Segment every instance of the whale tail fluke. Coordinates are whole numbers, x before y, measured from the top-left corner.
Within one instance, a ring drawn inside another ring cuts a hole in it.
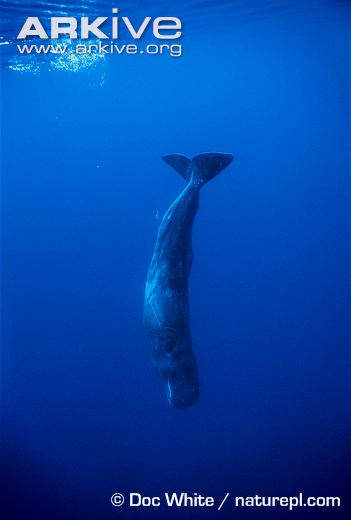
[[[190,181],[192,172],[192,160],[185,155],[177,154],[170,155],[166,155],[161,158],[172,167],[188,182]]]
[[[165,162],[171,166],[188,182],[193,182],[199,186],[201,186],[209,181],[222,171],[231,163],[234,158],[232,154],[212,152],[196,155],[191,161],[187,156],[178,154],[166,155],[162,157]]]
[[[222,153],[208,153],[200,154],[194,157],[192,162],[193,164],[193,173],[192,178],[195,182],[201,186],[208,182],[212,179],[222,171],[231,163],[234,158],[232,154]]]

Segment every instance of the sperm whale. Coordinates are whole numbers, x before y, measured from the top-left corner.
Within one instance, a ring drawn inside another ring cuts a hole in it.
[[[201,187],[212,179],[233,161],[233,154],[212,152],[196,155],[192,160],[184,155],[177,154],[162,156],[163,160],[177,171],[186,180],[187,185],[164,215],[160,225],[146,283],[143,314],[144,324],[150,342],[152,357],[162,375],[168,400],[175,408],[184,408],[195,404],[199,398],[199,382],[197,366],[192,347],[189,314],[189,296],[188,283],[193,257],[191,241],[194,219],[199,206],[199,195]]]

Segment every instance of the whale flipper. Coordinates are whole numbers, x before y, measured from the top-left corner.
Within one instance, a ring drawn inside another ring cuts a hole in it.
[[[190,181],[192,172],[192,163],[191,159],[184,155],[180,154],[174,154],[170,155],[166,155],[161,158],[172,167],[188,182]]]
[[[206,153],[200,154],[195,156],[192,161],[193,165],[193,180],[201,185],[205,184],[226,168],[232,161],[234,157],[232,154],[224,153],[219,153],[213,152],[211,153]]]

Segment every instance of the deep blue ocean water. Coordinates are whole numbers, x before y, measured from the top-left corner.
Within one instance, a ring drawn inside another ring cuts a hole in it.
[[[350,57],[350,4],[345,1],[168,2],[125,2],[119,6],[124,15],[179,16],[184,22],[183,56],[115,56],[79,63],[19,56],[13,41],[25,17],[35,13],[109,14],[111,2],[76,2],[73,6],[3,1],[2,123],[2,396],[4,519],[192,518],[347,518],[350,494],[349,231]],[[142,323],[143,290],[161,216],[184,187],[184,181],[159,158],[166,153],[194,154],[214,150],[230,152],[236,156],[232,165],[203,189],[193,237],[194,259],[190,283],[191,319],[193,344],[199,367],[202,397],[196,407],[175,411],[168,405],[160,376],[152,363]],[[235,509],[228,504],[221,510],[134,510],[111,507],[110,496],[116,491],[126,494],[133,490],[151,496],[170,491],[199,492],[221,499],[228,490],[234,495],[292,496],[342,496],[342,510]]]

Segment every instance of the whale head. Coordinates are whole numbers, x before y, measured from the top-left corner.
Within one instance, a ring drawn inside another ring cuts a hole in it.
[[[199,385],[197,369],[196,365],[193,359],[189,359],[178,365],[173,370],[169,371],[165,380],[165,385],[167,397],[170,404],[177,409],[182,409],[193,405],[199,400]]]

